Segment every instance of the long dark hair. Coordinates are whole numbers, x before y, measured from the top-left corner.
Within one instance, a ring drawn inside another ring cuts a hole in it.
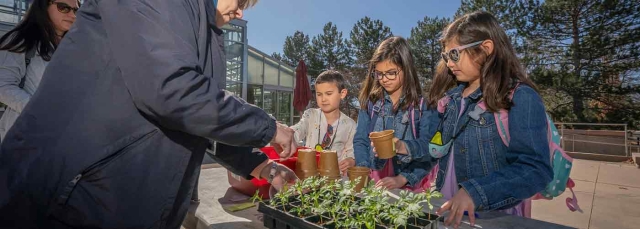
[[[418,105],[422,91],[414,63],[414,59],[407,41],[403,37],[394,36],[386,39],[380,43],[369,63],[368,73],[363,87],[360,92],[359,99],[360,105],[364,110],[368,109],[368,101],[376,102],[384,98],[384,89],[380,84],[378,80],[372,77],[375,70],[375,65],[383,61],[388,60],[392,63],[402,68],[401,71],[404,75],[402,91],[405,97],[404,101],[397,107],[406,110],[410,104]]]
[[[483,93],[483,98],[489,111],[495,112],[501,109],[509,109],[513,103],[509,100],[509,91],[514,87],[516,82],[527,85],[537,90],[536,86],[527,76],[506,33],[492,14],[486,12],[479,11],[467,14],[457,19],[444,29],[441,41],[443,47],[449,42],[454,41],[461,45],[468,44],[479,41],[490,40],[494,42],[494,48],[492,53],[487,56],[480,46],[466,49],[462,52],[468,52],[472,58],[480,67],[480,86]],[[448,90],[456,86],[457,82],[455,76],[447,66],[443,59],[438,65],[434,80],[429,93],[429,105],[433,107],[437,106],[437,102],[444,94]]]
[[[57,47],[58,40],[53,23],[48,12],[48,8],[51,2],[50,0],[34,0],[24,16],[23,20],[18,23],[15,27],[0,38],[0,50],[5,50],[17,53],[23,53],[35,48],[43,60],[49,61],[54,52]],[[80,6],[80,2],[78,0],[78,6]]]

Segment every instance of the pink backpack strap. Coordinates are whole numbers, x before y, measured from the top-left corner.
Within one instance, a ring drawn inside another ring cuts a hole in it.
[[[503,109],[499,111],[494,113],[494,117],[497,127],[499,135],[504,144],[508,147],[509,145],[510,140],[509,123],[509,114],[507,110]],[[513,100],[514,95],[517,88],[520,84],[521,83],[517,83],[515,87],[509,92],[509,100]],[[478,104],[482,109],[487,110],[484,100],[483,100]]]
[[[413,134],[414,138],[418,138],[416,130],[415,119],[415,110],[412,110],[411,113],[411,121]],[[425,98],[421,97],[419,105],[420,119],[422,116],[422,108],[424,99]]]
[[[509,145],[510,140],[509,123],[508,118],[509,120],[509,115],[507,110],[502,109],[498,112],[494,113],[494,118],[497,126],[498,132],[504,144],[508,147]]]
[[[578,204],[577,198],[574,191],[573,192],[573,187],[575,187],[575,183],[574,182],[570,177],[567,182],[567,186],[566,187],[571,191],[572,195],[572,197],[567,197],[566,200],[566,204],[570,211],[574,212],[577,211],[582,212]]]
[[[508,111],[503,109],[498,112],[495,112],[493,116],[494,116],[495,121],[498,131],[499,136],[500,136],[503,143],[504,144],[508,147],[509,145],[510,139],[509,128],[508,115]],[[482,99],[478,104],[478,105],[482,110],[486,111],[487,109],[486,103]]]
[[[444,113],[445,109],[446,109],[446,105],[448,104],[451,99],[451,97],[447,96],[445,96],[438,100],[437,107],[437,109],[439,113]]]

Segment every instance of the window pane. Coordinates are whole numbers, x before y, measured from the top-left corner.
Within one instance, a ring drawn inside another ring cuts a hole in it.
[[[247,102],[248,102],[262,108],[263,107],[262,98],[262,87],[257,85],[248,85],[248,87]]]
[[[281,86],[290,87],[292,88],[294,85],[294,72],[290,69],[286,67],[282,67],[281,65],[280,80],[280,84]]]
[[[232,41],[225,41],[225,55],[227,60],[232,59],[239,58],[237,57],[242,58],[244,54],[244,44],[238,42]]]
[[[230,92],[239,97],[243,96],[242,95],[242,85],[241,83],[227,82],[226,85],[226,90]]]
[[[231,81],[242,82],[242,72],[243,68],[242,63],[242,56],[241,56],[231,59],[227,59],[226,64],[227,64],[226,77],[227,81]]]
[[[278,63],[275,62],[266,58],[265,59],[265,69],[264,76],[265,84],[274,85],[278,85]]]
[[[263,64],[262,57],[260,56],[253,56],[256,55],[251,52],[250,52],[248,56],[248,63],[249,83],[254,84],[262,84],[263,70]]]
[[[239,42],[243,42],[244,41],[243,36],[243,28],[244,27],[231,24],[226,24],[226,25],[222,27],[224,34],[225,40],[235,41]]]
[[[291,92],[284,92],[280,91],[279,94],[279,103],[278,105],[279,107],[277,120],[288,125],[292,125],[290,119],[292,114],[291,113],[291,103],[292,105],[291,96]]]
[[[276,93],[275,91],[271,91],[265,90],[264,93],[264,106],[263,108],[265,112],[271,115],[276,116]]]

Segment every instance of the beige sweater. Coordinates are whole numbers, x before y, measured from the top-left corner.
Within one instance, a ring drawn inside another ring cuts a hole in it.
[[[321,142],[327,130],[327,122],[326,118],[321,110],[317,108],[313,108],[305,111],[298,123],[291,127],[295,130],[295,138],[297,142],[305,141],[305,146],[313,149],[317,143]],[[349,157],[354,158],[353,140],[356,130],[356,122],[342,112],[338,121],[338,122],[332,124],[335,133],[332,135],[333,143],[330,150],[337,150],[339,161]]]

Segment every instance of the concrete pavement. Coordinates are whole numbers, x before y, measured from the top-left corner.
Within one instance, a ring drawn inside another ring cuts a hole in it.
[[[575,192],[579,202],[582,212],[570,212],[565,205],[565,199],[571,196],[570,192],[565,192],[561,196],[550,201],[542,200],[534,201],[532,213],[533,218],[545,221],[573,227],[595,229],[624,228],[640,228],[640,170],[630,163],[615,163],[581,160],[574,160],[571,176],[576,184]]]

